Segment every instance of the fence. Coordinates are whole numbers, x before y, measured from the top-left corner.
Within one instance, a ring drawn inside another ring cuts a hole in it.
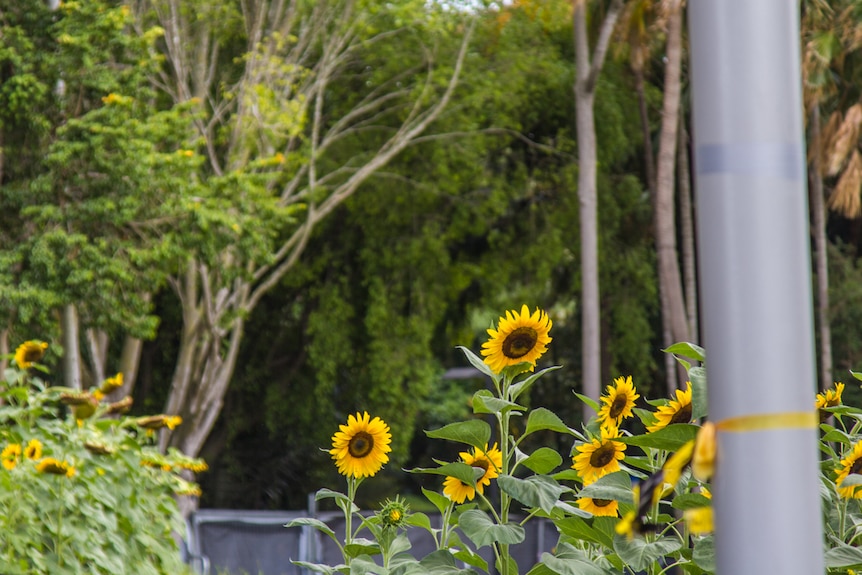
[[[341,563],[342,559],[338,548],[330,538],[307,526],[286,528],[285,523],[301,517],[314,517],[324,522],[343,540],[344,518],[340,512],[315,512],[311,510],[289,511],[259,511],[202,509],[193,514],[187,522],[187,538],[184,551],[186,560],[201,575],[309,575],[308,571],[293,564],[290,560],[296,560],[333,565]],[[526,537],[524,542],[511,548],[514,559],[522,568],[532,566],[544,552],[550,551],[557,541],[558,534],[552,522],[539,518],[534,518],[525,524]],[[420,558],[435,550],[433,538],[425,530],[413,528],[407,532],[413,547],[414,556]],[[489,573],[495,575],[492,550],[486,546],[478,551],[489,564]],[[439,527],[441,516],[432,514],[430,518],[433,526]]]

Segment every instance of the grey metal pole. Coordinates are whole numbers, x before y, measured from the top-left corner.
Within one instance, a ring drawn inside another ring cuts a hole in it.
[[[816,416],[812,407],[816,385],[799,50],[799,6],[797,0],[689,0],[689,15],[693,88],[695,163],[700,273],[711,419],[716,422],[718,459],[713,488],[715,506],[717,569],[722,575],[770,574],[807,575],[824,573],[821,514],[819,503]]]

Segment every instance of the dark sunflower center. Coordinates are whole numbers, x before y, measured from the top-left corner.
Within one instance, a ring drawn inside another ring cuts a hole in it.
[[[537,342],[538,336],[537,332],[532,328],[528,327],[519,327],[506,337],[502,344],[502,352],[507,358],[514,359],[522,357],[530,352],[535,346]]]
[[[623,395],[617,395],[611,404],[609,411],[609,416],[614,419],[618,418],[623,412],[628,403],[627,396]]]
[[[26,347],[24,353],[24,361],[28,362],[32,362],[37,361],[42,358],[43,352],[40,347]]]
[[[607,506],[611,504],[612,500],[602,499],[597,499],[593,498],[592,501],[593,505],[597,507],[603,507]]]
[[[367,432],[362,431],[357,433],[354,437],[350,439],[348,446],[348,450],[351,456],[355,458],[364,458],[370,454],[374,446],[374,438]]]
[[[849,474],[860,474],[860,471],[862,471],[862,458],[855,460],[848,473]]]
[[[682,423],[688,423],[691,421],[692,413],[692,406],[690,402],[680,408],[670,419],[669,424]]]
[[[594,468],[601,468],[607,465],[614,459],[616,452],[615,447],[609,442],[607,442],[593,452],[590,457],[590,465]]]

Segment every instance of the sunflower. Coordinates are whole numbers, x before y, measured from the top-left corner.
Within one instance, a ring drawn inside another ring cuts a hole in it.
[[[484,449],[477,453],[475,448],[468,452],[460,452],[462,462],[474,467],[484,469],[483,475],[476,480],[476,487],[465,483],[456,477],[448,476],[444,482],[444,494],[456,503],[463,503],[466,499],[473,500],[476,493],[483,494],[485,485],[490,485],[491,479],[498,477],[502,464],[502,454],[496,443],[490,450],[486,444]]]
[[[600,499],[585,497],[579,497],[577,501],[578,508],[593,514],[595,516],[599,516],[618,517],[618,502],[615,500]],[[584,484],[586,488],[587,483]]]
[[[42,454],[42,444],[39,440],[35,439],[31,439],[24,450],[24,456],[29,459],[33,460],[37,460],[41,458]]]
[[[106,379],[102,384],[99,390],[102,394],[107,395],[120,388],[123,386],[123,373],[119,372],[113,377]]]
[[[21,369],[27,369],[35,362],[39,361],[43,356],[45,351],[48,347],[47,343],[36,340],[31,340],[25,342],[17,347],[14,356],[14,360],[17,366]]]
[[[632,376],[625,377],[627,378],[620,377],[616,378],[613,385],[607,385],[607,394],[601,397],[602,405],[599,411],[598,416],[601,422],[609,421],[618,426],[624,418],[633,416],[632,410],[636,401],[639,397],[632,382]]]
[[[60,461],[53,458],[44,458],[37,465],[37,471],[40,473],[45,473],[59,475],[64,475],[68,477],[73,477],[76,472],[75,468],[65,461]]]
[[[5,469],[10,470],[15,468],[22,452],[21,445],[16,443],[10,444],[5,447],[0,454],[0,461],[2,461],[2,465]]]
[[[698,432],[696,437],[696,441],[691,463],[692,472],[695,478],[704,482],[709,480],[712,476],[714,472],[716,455],[716,435],[715,424],[711,422],[705,422]]]
[[[553,324],[545,312],[538,309],[531,315],[527,306],[523,305],[520,312],[512,310],[506,312],[506,317],[499,317],[497,330],[488,328],[487,332],[491,337],[487,342],[483,343],[481,353],[485,357],[484,361],[494,373],[500,373],[505,367],[528,361],[534,368],[537,360],[547,351],[547,345],[553,340],[548,335]]]
[[[339,472],[348,477],[359,478],[375,475],[389,459],[387,453],[391,451],[391,439],[390,428],[383,420],[378,417],[371,419],[368,413],[349,415],[347,425],[340,425],[340,430],[333,435],[330,453],[335,461]]]
[[[854,485],[845,487],[841,487],[842,482],[851,474],[858,474],[862,473],[862,440],[854,445],[852,450],[845,458],[840,461],[836,484],[840,496],[847,499],[855,498],[862,499],[862,490],[860,485]]]
[[[613,439],[619,437],[617,427],[609,424],[601,427],[600,437],[592,439],[590,443],[579,445],[576,449],[579,453],[573,457],[573,463],[571,467],[579,473],[585,484],[591,483],[600,477],[619,470],[619,460],[623,459],[626,445]]]
[[[837,406],[841,404],[843,389],[844,391],[844,384],[840,382],[835,382],[835,389],[830,389],[816,395],[815,406],[818,409]]]
[[[675,392],[676,400],[670,400],[665,406],[660,406],[655,414],[656,423],[647,427],[647,432],[653,432],[663,428],[671,424],[682,423],[690,423],[692,416],[692,392],[691,383],[689,380],[685,391],[677,389]]]

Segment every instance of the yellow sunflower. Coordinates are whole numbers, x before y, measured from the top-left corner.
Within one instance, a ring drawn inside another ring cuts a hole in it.
[[[106,379],[102,384],[99,390],[102,394],[107,395],[120,388],[123,386],[123,373],[119,372],[113,377]]]
[[[534,368],[537,360],[547,351],[547,346],[552,340],[548,334],[553,324],[545,312],[538,309],[531,315],[527,306],[523,305],[520,312],[512,310],[506,312],[506,317],[499,317],[497,329],[488,329],[487,332],[491,337],[487,342],[483,343],[481,353],[485,357],[484,361],[494,373],[500,373],[505,367],[528,361]]]
[[[9,471],[15,468],[21,455],[22,450],[20,444],[14,443],[16,444],[10,444],[5,447],[0,454],[0,461],[2,461],[2,466]]]
[[[595,516],[600,516],[617,517],[619,509],[617,500],[598,499],[586,497],[579,497],[577,501],[578,508],[593,514]],[[587,483],[584,484],[586,488]]]
[[[619,377],[614,380],[614,385],[607,385],[607,394],[600,397],[603,404],[599,410],[598,417],[601,422],[609,421],[618,426],[624,418],[633,416],[632,410],[635,405],[635,401],[640,397],[636,392],[631,375],[625,378]]]
[[[691,466],[694,477],[700,481],[706,482],[711,478],[714,472],[716,456],[716,433],[715,424],[708,421],[698,430],[694,451],[692,457]]]
[[[830,389],[816,395],[815,406],[818,409],[837,406],[841,404],[843,389],[844,391],[844,384],[840,382],[835,382],[835,389]]]
[[[42,445],[40,441],[36,439],[31,439],[24,450],[24,456],[29,459],[33,460],[37,460],[41,458],[42,454]]]
[[[836,483],[839,495],[844,498],[849,499],[853,498],[862,499],[862,485],[854,485],[845,487],[841,487],[842,482],[851,474],[858,474],[862,473],[862,440],[855,444],[850,452],[845,458],[840,461]]]
[[[660,406],[655,414],[656,420],[655,424],[647,426],[647,431],[652,432],[662,429],[670,424],[683,423],[690,423],[692,416],[692,392],[691,383],[689,380],[685,391],[677,389],[675,393],[677,399],[669,401],[667,405]]]
[[[45,473],[59,475],[64,475],[68,477],[73,477],[76,472],[75,468],[65,461],[60,461],[54,458],[44,458],[37,465],[37,471],[40,473]]]
[[[45,351],[48,347],[47,343],[36,340],[31,340],[25,342],[17,347],[14,356],[14,360],[17,366],[21,369],[27,369],[35,362],[39,361],[43,356]]]
[[[456,477],[448,476],[444,482],[444,495],[456,503],[463,503],[465,499],[472,500],[477,492],[483,495],[485,486],[490,485],[491,479],[498,477],[502,464],[502,453],[495,444],[490,450],[486,444],[485,449],[477,452],[475,448],[468,452],[460,452],[461,461],[473,467],[484,469],[483,475],[476,480],[476,487],[465,483]]]
[[[359,478],[375,475],[389,459],[387,453],[391,451],[391,439],[390,428],[383,420],[378,417],[371,419],[368,413],[349,415],[347,425],[340,425],[340,430],[333,435],[330,453],[340,473],[348,477]]]
[[[593,438],[590,443],[579,445],[576,449],[579,453],[573,457],[573,463],[572,468],[578,472],[585,484],[591,483],[600,477],[619,470],[619,461],[624,459],[625,444],[613,440],[619,436],[617,428],[612,425],[606,425],[601,428],[600,438]]]

